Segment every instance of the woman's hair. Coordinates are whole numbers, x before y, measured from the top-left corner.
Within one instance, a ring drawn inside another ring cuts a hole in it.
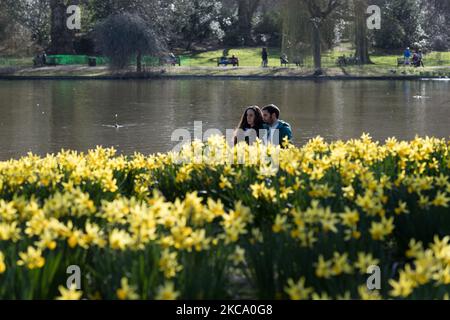
[[[257,106],[249,106],[251,107],[247,107],[242,116],[239,124],[237,128],[236,129],[234,136],[234,144],[236,145],[238,142],[238,134],[239,130],[243,130],[251,128],[247,121],[247,114],[249,110],[253,110],[255,114],[254,127],[252,128],[254,128],[256,132],[256,136],[259,137],[259,130],[263,128],[263,118],[261,109]],[[245,141],[248,143],[250,142],[249,137],[245,137]]]
[[[247,121],[247,113],[249,110],[253,110],[255,114],[254,127],[255,128],[257,129],[263,126],[263,118],[261,109],[257,106],[251,106],[247,107],[242,116],[239,124],[237,128],[238,129],[246,129],[251,128]]]

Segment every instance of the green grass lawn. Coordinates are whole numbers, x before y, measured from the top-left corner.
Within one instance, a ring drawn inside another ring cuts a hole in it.
[[[190,66],[217,66],[217,58],[221,57],[223,50],[216,50],[214,51],[209,51],[201,53],[185,56],[182,62],[183,65]],[[229,52],[229,56],[235,55],[239,58],[240,62],[240,66],[261,66],[262,61],[261,58],[261,48],[240,48],[236,49],[231,49]],[[279,66],[280,62],[279,58],[280,56],[280,48],[268,48],[269,54],[269,66]]]
[[[0,67],[29,67],[33,65],[32,57],[0,57]]]
[[[223,49],[181,56],[182,67],[168,68],[167,72],[174,75],[212,75],[255,76],[300,76],[311,75],[314,71],[314,64],[311,56],[304,57],[304,68],[295,68],[292,64],[290,68],[280,68],[280,60],[281,50],[277,48],[269,48],[269,68],[261,68],[261,48],[238,48],[229,50],[229,56],[234,55],[240,58],[240,68],[223,67],[217,68],[217,58],[222,57]],[[338,57],[343,55],[352,56],[354,52],[348,44],[330,51],[323,52],[322,59],[322,65],[325,69],[325,74],[331,76],[391,76],[395,75],[420,76],[426,77],[433,76],[450,76],[450,52],[434,52],[424,55],[424,61],[426,68],[403,67],[397,68],[397,59],[402,54],[372,54],[371,59],[374,64],[361,66],[348,66],[342,69],[335,64]],[[86,64],[61,66],[57,68],[50,67],[46,68],[32,68],[32,57],[10,58],[0,57],[0,72],[13,72],[19,75],[64,76],[103,76],[111,73],[107,68],[99,69],[88,68]],[[106,67],[105,64],[100,63],[97,65]],[[9,69],[19,69],[11,71],[4,71]]]
[[[223,50],[219,49],[195,54],[182,56],[182,65],[195,67],[204,66],[210,67],[217,66],[217,58],[221,57]],[[229,56],[236,55],[240,61],[240,66],[255,67],[261,66],[261,48],[238,48],[229,50]],[[338,57],[344,55],[349,56],[354,53],[349,46],[344,46],[334,50],[323,52],[322,59],[322,64],[324,68],[336,67],[336,61]],[[433,52],[425,55],[424,62],[427,67],[438,66],[450,66],[450,52]],[[397,54],[388,55],[372,54],[371,59],[375,66],[392,68],[397,66],[397,58],[401,56]],[[12,58],[14,57],[0,57],[0,67],[27,67],[32,66],[32,57]],[[282,51],[278,48],[269,48],[269,66],[274,67],[280,66],[280,62],[279,58]],[[305,67],[313,67],[313,61],[312,56],[308,56],[304,57]]]
[[[217,66],[217,58],[222,56],[222,50],[214,50],[182,57],[182,64],[185,66]],[[240,60],[240,66],[249,66],[256,67],[261,65],[261,48],[239,48],[229,50],[229,56],[236,55]],[[335,50],[324,52],[322,56],[322,64],[324,68],[336,67],[336,61],[338,57],[343,55],[350,56],[355,52],[347,47],[343,49]],[[432,52],[424,56],[424,62],[426,66],[441,66],[450,65],[450,52]],[[371,55],[371,59],[375,66],[390,67],[397,67],[397,60],[401,55],[394,55]],[[280,66],[280,58],[281,52],[279,48],[269,48],[269,66]],[[305,66],[313,66],[313,60],[311,55],[304,58]]]

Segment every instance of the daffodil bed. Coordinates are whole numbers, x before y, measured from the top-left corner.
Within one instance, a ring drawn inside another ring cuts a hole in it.
[[[264,299],[376,299],[384,298],[433,299],[449,298],[450,290],[450,249],[449,174],[450,168],[449,141],[432,138],[418,138],[406,143],[389,138],[383,145],[374,141],[366,134],[359,139],[329,143],[318,137],[301,148],[290,146],[285,149],[241,144],[230,150],[223,138],[213,137],[204,144],[197,141],[179,152],[146,156],[139,154],[129,157],[117,155],[113,149],[98,148],[85,153],[66,151],[44,157],[29,154],[17,160],[0,162],[0,299],[217,299],[251,298]],[[81,271],[81,288],[66,288],[67,268],[74,265]],[[379,290],[368,290],[368,267],[378,266],[381,274]],[[225,154],[241,151],[248,160],[234,163]],[[261,154],[278,156],[278,167],[267,164]]]

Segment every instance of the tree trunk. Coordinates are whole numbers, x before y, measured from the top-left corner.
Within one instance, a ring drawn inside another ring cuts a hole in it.
[[[355,29],[355,39],[356,51],[355,55],[358,59],[360,64],[370,64],[371,62],[369,54],[369,46],[367,33],[366,10],[368,6],[367,4],[367,0],[354,0]]]
[[[322,74],[321,55],[321,40],[320,29],[321,25],[320,22],[314,21],[312,23],[312,39],[313,55],[315,71],[315,74],[319,75]]]
[[[67,28],[67,20],[68,16],[66,12],[68,6],[72,4],[77,4],[79,1],[69,1],[67,5],[65,4],[63,0],[50,0],[51,20],[51,42],[49,50],[49,53],[54,54],[73,54],[74,52],[73,41],[74,43],[75,30],[71,30]]]
[[[253,44],[253,41],[251,33],[252,29],[252,22],[253,16],[259,5],[260,0],[238,0],[238,21],[239,33],[242,38],[242,45],[249,45]]]
[[[142,72],[142,52],[140,51],[138,51],[136,58],[137,71],[138,73]]]
[[[248,45],[252,42],[251,35],[251,21],[249,21],[249,0],[241,0],[239,1],[238,12],[238,18],[239,34],[242,40],[241,44],[244,45]]]
[[[319,75],[323,74],[321,62],[321,27],[323,23],[332,12],[343,3],[339,0],[328,0],[325,8],[324,9],[321,7],[321,3],[314,0],[303,0],[308,9],[310,15],[310,19],[312,26],[312,40],[313,54],[315,69],[315,75]]]

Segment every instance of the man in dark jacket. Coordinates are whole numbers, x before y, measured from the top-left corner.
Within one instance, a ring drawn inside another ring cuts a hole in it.
[[[276,106],[272,104],[266,106],[262,109],[264,122],[267,124],[269,130],[268,135],[268,141],[274,144],[278,145],[282,145],[286,137],[289,142],[293,141],[292,140],[292,130],[290,124],[284,121],[279,119],[280,115],[280,109]]]
[[[261,58],[262,56],[262,66],[264,67],[268,67],[268,53],[267,48],[263,48],[262,51]]]

